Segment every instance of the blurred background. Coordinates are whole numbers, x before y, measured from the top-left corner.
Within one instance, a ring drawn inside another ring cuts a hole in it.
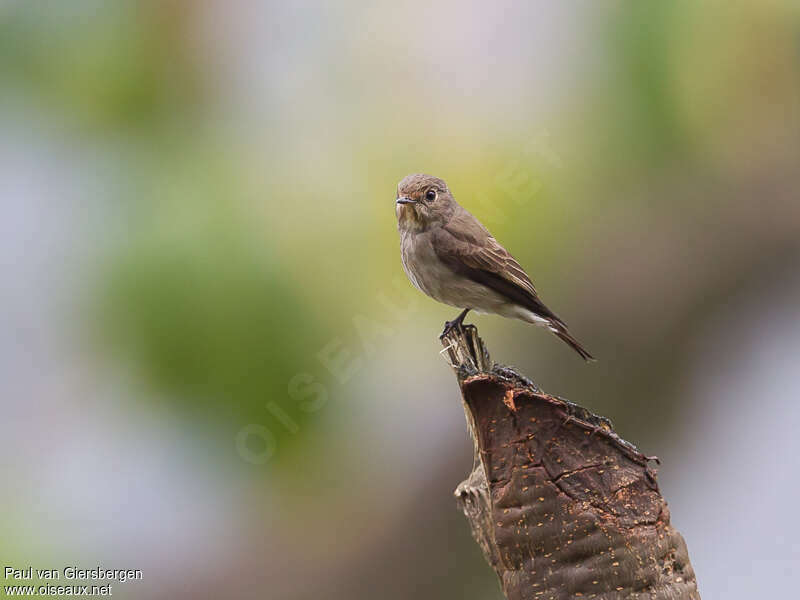
[[[0,478],[0,563],[11,566],[141,568],[145,579],[113,587],[120,598],[431,599],[501,599],[499,588],[455,506],[452,492],[471,467],[471,450],[454,377],[439,354],[438,332],[455,313],[414,291],[401,270],[394,209],[396,183],[407,173],[426,172],[445,178],[459,201],[485,223],[531,273],[543,298],[600,360],[585,366],[563,343],[530,326],[489,316],[473,317],[496,360],[515,365],[546,389],[611,418],[622,436],[663,460],[659,479],[676,527],[684,534],[704,598],[787,597],[800,566],[800,527],[796,519],[800,405],[800,6],[790,0],[726,3],[454,2],[240,2],[171,0],[36,2],[0,1],[0,262],[4,279],[0,299]]]

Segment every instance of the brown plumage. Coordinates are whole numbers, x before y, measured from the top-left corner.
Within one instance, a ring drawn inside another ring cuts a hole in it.
[[[479,221],[456,202],[443,180],[429,175],[415,174],[406,177],[398,184],[396,206],[401,242],[401,258],[408,277],[417,288],[438,301],[464,309],[457,319],[448,323],[446,328],[460,325],[469,310],[515,318],[546,327],[587,360],[594,358],[568,331],[565,323],[542,303],[530,279],[518,262],[497,241]]]

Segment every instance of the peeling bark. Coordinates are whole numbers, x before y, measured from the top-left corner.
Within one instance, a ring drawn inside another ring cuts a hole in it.
[[[700,600],[684,539],[671,525],[667,505],[659,492],[653,460],[616,434],[609,421],[573,403],[542,392],[532,381],[507,367],[493,364],[474,325],[451,331],[442,341],[457,376],[469,427],[474,443],[474,463],[471,475],[455,489],[456,500],[470,523],[472,534],[498,576],[505,596],[510,600],[560,600],[569,598],[681,600]]]

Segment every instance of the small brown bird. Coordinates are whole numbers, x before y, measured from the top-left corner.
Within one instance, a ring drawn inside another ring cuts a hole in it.
[[[464,310],[452,321],[446,322],[443,336],[454,327],[460,327],[469,310],[514,318],[545,327],[564,341],[586,360],[593,360],[591,354],[568,332],[566,324],[543,304],[529,278],[517,261],[506,251],[477,219],[457,203],[443,180],[426,174],[412,174],[401,180],[397,187],[396,210],[401,241],[401,254],[404,270],[415,287],[436,300]]]

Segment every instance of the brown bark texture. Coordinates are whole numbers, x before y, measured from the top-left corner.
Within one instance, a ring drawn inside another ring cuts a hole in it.
[[[530,380],[510,368],[493,363],[474,326],[453,329],[443,338],[444,352],[457,374],[470,433],[474,441],[474,467],[468,478],[457,487],[455,495],[486,558],[498,575],[507,600],[557,600],[579,598],[677,600],[700,600],[695,576],[682,535],[670,525],[669,510],[659,491],[652,460],[616,434],[608,420],[566,400],[544,393]]]

